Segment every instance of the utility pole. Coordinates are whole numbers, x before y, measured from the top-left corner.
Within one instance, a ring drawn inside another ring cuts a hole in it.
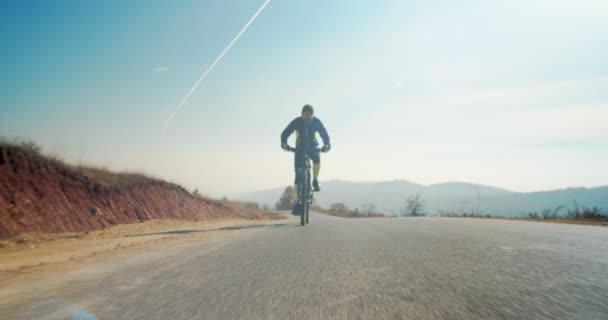
[[[480,203],[479,205],[480,195],[479,190],[477,190],[477,212],[476,212],[478,216],[480,213]]]

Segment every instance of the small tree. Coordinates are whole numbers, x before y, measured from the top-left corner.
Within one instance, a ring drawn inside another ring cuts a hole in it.
[[[424,215],[423,210],[423,204],[419,194],[417,194],[413,197],[407,198],[405,204],[405,206],[406,207],[402,208],[401,212],[403,216],[420,216]]]
[[[559,213],[564,207],[563,205],[560,205],[554,209],[551,215],[551,218],[554,219],[558,218],[560,216]]]
[[[192,193],[192,195],[198,197],[202,197],[202,196],[199,191],[197,187]]]
[[[573,202],[573,209],[568,209],[567,217],[570,219],[580,219],[581,217],[581,211],[575,199]]]
[[[294,201],[294,190],[292,186],[287,186],[281,196],[279,200],[275,205],[275,209],[278,210],[290,210]]]
[[[342,202],[338,202],[340,203],[335,203],[330,206],[329,211],[334,214],[338,215],[347,216],[350,214],[350,209]]]
[[[369,216],[373,215],[377,213],[377,205],[374,203],[368,203],[363,205],[362,206],[362,213],[367,216]]]

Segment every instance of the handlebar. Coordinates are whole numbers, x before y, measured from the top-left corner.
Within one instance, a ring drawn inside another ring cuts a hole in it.
[[[297,149],[292,147],[288,145],[286,149],[286,151],[293,152],[295,153]],[[328,151],[325,151],[321,148],[314,148],[313,150],[316,152],[321,152],[325,153]]]

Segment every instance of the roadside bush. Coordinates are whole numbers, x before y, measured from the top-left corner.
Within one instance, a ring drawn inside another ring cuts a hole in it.
[[[280,197],[279,201],[275,204],[275,209],[278,210],[290,210],[294,201],[294,190],[292,186],[287,186],[284,191]]]

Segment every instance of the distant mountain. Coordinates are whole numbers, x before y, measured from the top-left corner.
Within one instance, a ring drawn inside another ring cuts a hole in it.
[[[419,194],[424,204],[425,212],[432,213],[443,212],[475,212],[479,209],[480,213],[510,217],[524,215],[532,211],[540,212],[545,209],[553,209],[561,205],[567,208],[573,208],[575,202],[580,206],[597,206],[608,210],[608,187],[586,188],[571,188],[560,190],[522,193],[491,186],[462,182],[451,182],[428,185],[423,185],[404,180],[398,180],[374,182],[355,182],[340,180],[333,180],[322,183],[322,192],[315,195],[320,205],[326,207],[336,202],[343,202],[352,208],[360,208],[367,203],[374,203],[379,211],[390,214],[399,213],[404,204],[406,198]],[[240,196],[242,200],[253,201],[274,206],[283,191],[284,187],[254,192]],[[561,213],[567,213],[565,208]]]
[[[441,183],[429,185],[426,189],[426,193],[431,193],[437,195],[443,195],[468,197],[472,193],[476,194],[478,190],[486,195],[500,195],[509,194],[513,192],[511,191],[491,186],[462,182],[447,182],[445,183]]]

